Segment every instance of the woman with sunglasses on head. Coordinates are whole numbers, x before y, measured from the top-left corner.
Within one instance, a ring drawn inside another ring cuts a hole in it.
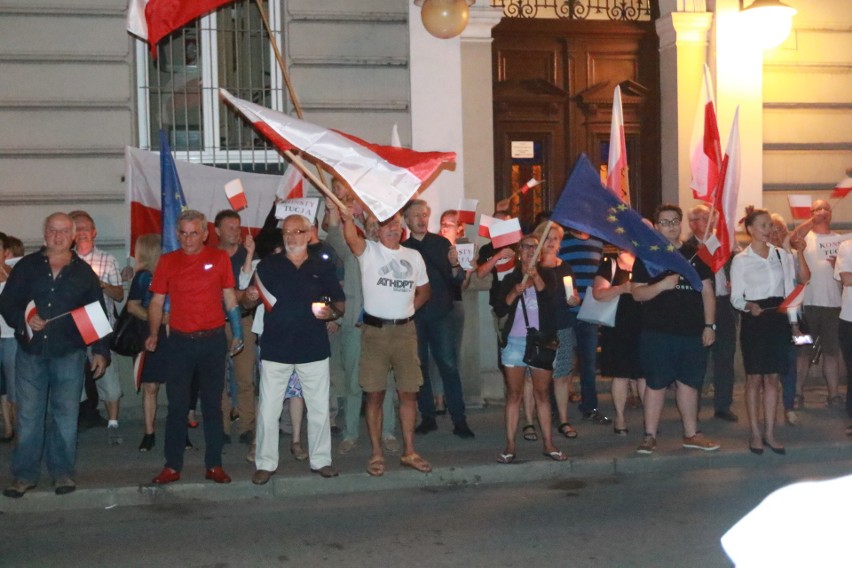
[[[797,313],[795,309],[784,312],[778,309],[783,301],[793,290],[795,271],[793,257],[789,252],[773,245],[770,241],[772,222],[769,211],[748,206],[743,222],[746,231],[751,238],[751,244],[733,259],[731,271],[731,304],[742,312],[740,338],[742,355],[746,374],[746,404],[751,434],[749,446],[752,453],[761,455],[766,445],[776,454],[786,454],[785,448],[775,439],[776,412],[779,395],[779,376],[788,370],[788,352],[791,336],[799,336]],[[759,421],[759,407],[762,402],[764,422],[762,431]]]
[[[515,270],[503,280],[501,290],[494,307],[498,317],[508,315],[501,339],[501,353],[506,395],[505,410],[506,442],[505,451],[496,459],[500,463],[510,464],[516,457],[515,440],[519,419],[520,405],[523,394],[525,370],[529,367],[532,377],[535,400],[542,432],[544,455],[556,461],[567,461],[567,455],[556,448],[552,441],[550,400],[549,395],[552,372],[552,365],[548,368],[539,368],[528,365],[524,360],[527,334],[527,328],[537,328],[545,338],[556,338],[556,325],[553,307],[554,297],[560,289],[552,271],[539,270],[534,259],[539,239],[532,235],[527,235],[519,242],[519,254]]]

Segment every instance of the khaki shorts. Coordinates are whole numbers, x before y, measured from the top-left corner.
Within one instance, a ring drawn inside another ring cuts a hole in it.
[[[359,367],[359,382],[364,392],[379,392],[387,389],[389,371],[393,370],[398,391],[417,393],[423,381],[418,354],[418,348],[415,324],[412,321],[403,325],[387,325],[380,328],[369,325],[362,325],[361,346],[361,355]]]
[[[804,318],[807,328],[807,332],[812,336],[815,341],[818,336],[820,339],[820,343],[823,353],[829,355],[836,355],[839,350],[839,324],[840,308],[825,307],[819,306],[804,306]],[[800,348],[800,352],[810,352],[812,348],[809,346],[804,346]]]

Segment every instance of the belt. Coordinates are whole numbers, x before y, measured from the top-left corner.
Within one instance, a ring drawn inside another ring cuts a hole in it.
[[[364,324],[380,328],[386,325],[403,325],[411,322],[414,318],[413,316],[402,319],[385,319],[376,317],[365,313],[363,319]]]
[[[192,332],[184,332],[174,329],[170,332],[179,336],[191,339],[197,339],[211,337],[219,333],[224,332],[224,326],[221,327],[205,330],[196,331]]]

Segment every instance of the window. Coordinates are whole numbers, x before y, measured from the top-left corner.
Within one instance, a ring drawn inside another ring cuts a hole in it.
[[[190,23],[161,41],[156,59],[151,58],[148,45],[141,41],[136,42],[139,147],[159,151],[159,129],[167,133],[171,148],[180,158],[188,161],[250,171],[281,171],[282,156],[218,98],[218,87],[224,87],[236,96],[279,111],[285,108],[283,81],[257,6],[252,0],[239,0]],[[280,15],[278,2],[267,3],[267,13],[276,41],[280,41]]]

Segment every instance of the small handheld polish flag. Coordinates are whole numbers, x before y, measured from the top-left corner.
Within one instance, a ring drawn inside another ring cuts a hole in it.
[[[491,239],[489,227],[494,223],[498,221],[496,218],[483,214],[480,217],[480,223],[478,231],[479,236],[487,239]]]
[[[784,312],[790,309],[795,309],[802,305],[804,297],[804,292],[807,282],[796,286],[787,298],[779,305],[778,310]]]
[[[458,222],[461,224],[471,225],[475,223],[475,215],[478,204],[478,200],[474,199],[468,199],[462,198],[458,207]]]
[[[106,315],[100,303],[96,301],[71,311],[70,313],[86,345],[89,345],[104,337],[113,331]]]
[[[133,371],[134,379],[137,392],[140,390],[142,381],[141,382],[144,364],[147,351],[143,350],[134,358],[134,362]]]
[[[225,184],[224,189],[229,202],[234,211],[239,211],[248,207],[247,199],[240,179],[235,179]]]
[[[264,306],[266,312],[271,312],[277,302],[277,298],[265,287],[257,273],[255,273],[255,284],[258,290],[260,299]]]
[[[519,242],[522,236],[522,232],[518,218],[513,218],[504,221],[496,220],[489,228],[492,244],[495,249],[502,248]]]
[[[844,198],[852,189],[852,177],[846,177],[837,184],[833,190],[831,196],[833,198]]]
[[[29,323],[30,319],[37,314],[37,310],[33,299],[27,305],[25,311],[25,317],[26,331],[28,339],[31,340],[34,333]]]
[[[536,180],[535,178],[531,178],[528,182],[519,188],[518,192],[521,194],[525,194],[530,190],[541,184],[545,180]]]
[[[810,218],[811,214],[812,196],[808,195],[789,195],[788,200],[793,218],[801,220]]]

